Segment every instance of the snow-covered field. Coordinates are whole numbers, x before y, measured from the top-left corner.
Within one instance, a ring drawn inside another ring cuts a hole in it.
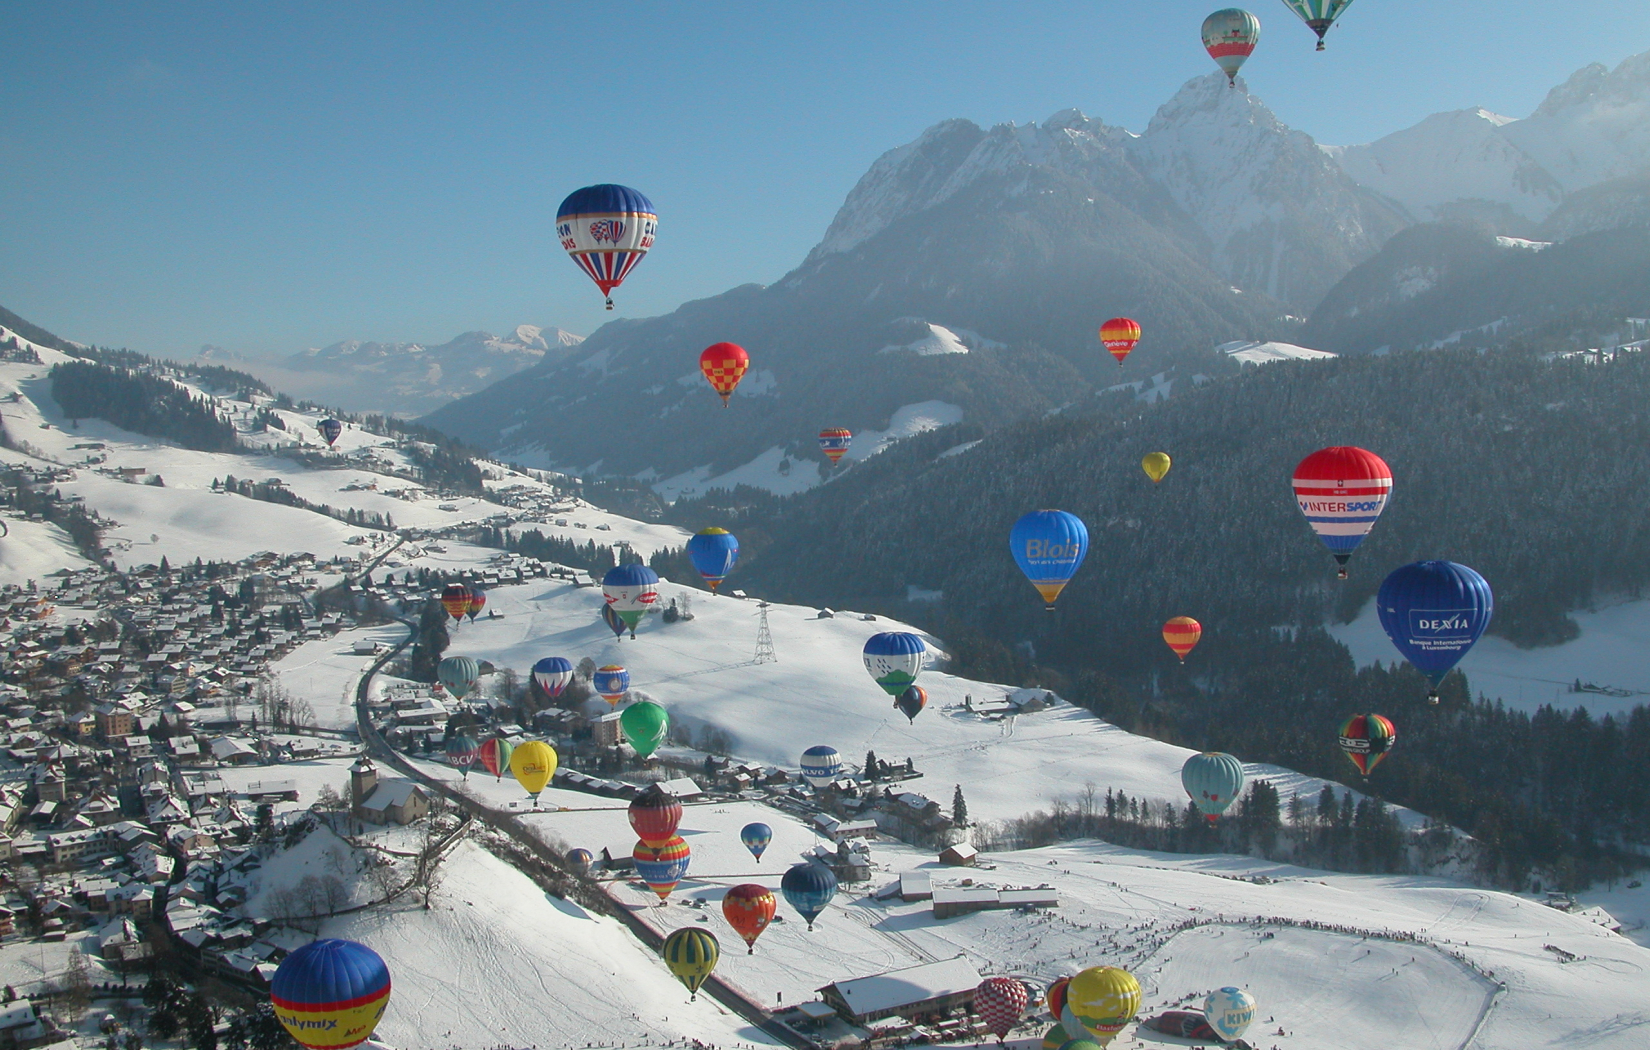
[[[1467,676],[1473,692],[1504,701],[1511,708],[1531,712],[1544,704],[1561,709],[1585,708],[1596,718],[1610,713],[1620,716],[1650,701],[1650,664],[1642,656],[1650,647],[1650,601],[1637,600],[1571,613],[1580,630],[1579,637],[1562,645],[1522,650],[1503,638],[1486,634],[1458,665]],[[1396,661],[1399,656],[1380,626],[1372,599],[1351,624],[1330,625],[1329,632],[1348,647],[1359,666]],[[1628,692],[1624,697],[1569,691],[1576,680]]]
[[[8,514],[2,519],[7,533],[0,541],[0,585],[25,585],[29,580],[42,581],[48,575],[65,568],[76,570],[90,567],[91,563],[79,553],[68,534],[54,523],[29,521]]]

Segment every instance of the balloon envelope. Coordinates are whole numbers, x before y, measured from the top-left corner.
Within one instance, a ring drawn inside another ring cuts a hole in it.
[[[1225,1042],[1232,1042],[1240,1038],[1254,1019],[1257,1005],[1254,997],[1244,990],[1234,987],[1223,987],[1209,994],[1204,1005],[1204,1014],[1209,1024]]]
[[[688,869],[692,853],[685,840],[679,835],[674,835],[662,846],[655,847],[639,841],[633,850],[632,858],[639,876],[662,900],[668,897]]]
[[[627,626],[621,616],[610,606],[604,603],[601,614],[603,621],[614,633],[616,638],[621,636],[625,633]]]
[[[1191,617],[1177,616],[1167,621],[1162,628],[1162,635],[1165,642],[1183,663],[1186,657],[1199,642],[1202,631],[1201,625]]]
[[[501,737],[494,737],[482,742],[478,750],[478,757],[483,767],[497,778],[501,778],[503,772],[509,770],[512,747],[508,740]]]
[[[466,611],[470,620],[474,619],[485,607],[487,600],[485,591],[480,587],[471,585],[469,601]]]
[[[1103,323],[1099,330],[1099,336],[1104,346],[1117,361],[1120,366],[1137,344],[1142,334],[1141,326],[1132,319],[1125,317],[1115,317]]]
[[[743,348],[731,342],[719,342],[705,349],[700,356],[700,367],[707,380],[726,406],[732,394],[749,367],[750,357]]]
[[[1321,51],[1325,50],[1324,36],[1337,18],[1351,4],[1353,0],[1284,0],[1285,4],[1298,15],[1315,34],[1318,38],[1316,50]]]
[[[1065,1007],[1067,989],[1070,981],[1070,977],[1062,976],[1051,983],[1046,996],[1047,1005],[1051,1016],[1058,1018],[1062,1015]]]
[[[818,438],[819,445],[822,451],[833,465],[837,463],[850,448],[852,437],[852,432],[845,428],[826,428],[819,433]]]
[[[633,800],[628,807],[628,819],[633,829],[643,843],[651,847],[663,847],[676,833],[683,815],[682,803],[673,795],[656,784],[652,784]]]
[[[1257,46],[1260,34],[1260,21],[1251,12],[1236,8],[1228,8],[1213,12],[1203,21],[1201,33],[1203,45],[1211,57],[1226,75],[1233,86],[1239,69]]]
[[[329,446],[333,445],[341,434],[343,429],[342,424],[336,419],[328,418],[322,420],[316,427]]]
[[[612,705],[616,705],[628,690],[631,676],[623,666],[610,664],[599,668],[593,676],[592,683],[597,692]]]
[[[534,680],[547,697],[554,699],[559,698],[574,676],[574,667],[570,661],[562,657],[546,657],[536,662],[531,669]]]
[[[547,742],[533,740],[525,742],[513,749],[510,758],[510,769],[524,790],[536,800],[537,796],[551,780],[558,763],[556,752]]]
[[[480,676],[479,664],[473,657],[465,656],[444,657],[438,666],[438,680],[456,699],[461,699],[473,690]]]
[[[920,637],[908,632],[883,632],[872,636],[865,644],[862,655],[867,671],[885,692],[896,698],[915,682],[922,669],[927,649]]]
[[[686,548],[691,562],[713,592],[730,572],[738,558],[739,546],[737,539],[725,529],[712,527],[701,531],[688,541]]]
[[[842,763],[840,754],[836,749],[827,745],[817,745],[808,749],[802,754],[800,764],[802,776],[808,783],[816,788],[822,788],[838,779],[842,771]]]
[[[1340,747],[1357,767],[1362,775],[1367,777],[1385,757],[1395,743],[1395,727],[1389,719],[1377,714],[1358,714],[1351,717],[1342,727],[1339,734]]]
[[[1206,752],[1189,757],[1182,768],[1183,787],[1199,809],[1213,821],[1236,800],[1246,782],[1242,763],[1232,755],[1218,752]]]
[[[814,920],[827,906],[837,890],[837,880],[833,872],[823,864],[811,862],[801,862],[789,868],[781,879],[781,891],[787,902],[807,920],[810,930]]]
[[[769,825],[759,822],[753,822],[743,827],[740,834],[742,844],[752,853],[753,857],[759,861],[763,853],[771,842],[773,835],[772,829]]]
[[[1057,1024],[1048,1029],[1041,1042],[1040,1050],[1057,1050],[1066,1043],[1070,1041],[1070,1037],[1061,1025]]]
[[[1011,552],[1020,569],[1042,596],[1049,609],[1053,609],[1056,598],[1080,567],[1086,555],[1089,539],[1086,525],[1074,515],[1060,510],[1040,510],[1023,515],[1012,528],[1010,539]]]
[[[755,941],[773,919],[777,908],[777,899],[767,887],[755,884],[742,884],[734,887],[725,895],[722,906],[724,917],[753,951]]]
[[[380,955],[364,945],[341,939],[320,939],[297,948],[280,963],[271,983],[271,999],[278,1021],[298,1043],[313,1050],[332,1050],[354,1046],[369,1038],[388,1005],[391,989],[390,973]]]
[[[449,764],[455,768],[465,771],[476,762],[480,744],[472,737],[461,733],[457,733],[447,739],[445,746],[445,751]]]
[[[1166,453],[1158,452],[1147,453],[1143,458],[1141,465],[1143,470],[1154,483],[1160,482],[1169,471],[1173,462]]]
[[[564,199],[558,210],[556,230],[561,246],[607,297],[607,309],[612,309],[611,291],[621,284],[654,244],[657,227],[657,213],[650,201],[636,190],[613,184],[599,184],[578,189]]]
[[[909,721],[914,724],[914,717],[923,710],[927,702],[927,695],[923,687],[916,685],[911,685],[899,695],[895,702],[895,707],[908,717]]]
[[[661,954],[671,972],[694,994],[714,970],[719,959],[719,945],[716,938],[707,931],[692,927],[676,930],[666,938],[661,947]]]
[[[1067,1007],[1086,1031],[1104,1046],[1134,1018],[1140,1007],[1142,993],[1138,981],[1126,971],[1115,967],[1090,967],[1073,976],[1067,992]]]
[[[1304,458],[1296,467],[1291,482],[1299,508],[1316,534],[1343,567],[1353,552],[1373,528],[1391,494],[1393,479],[1390,467],[1374,453],[1353,446],[1337,446],[1321,449]]]
[[[633,630],[647,610],[657,604],[659,576],[650,568],[638,562],[615,566],[603,578],[603,592],[606,603]]]
[[[668,730],[669,720],[665,709],[660,705],[651,701],[641,701],[628,706],[620,716],[620,723],[626,739],[639,756],[645,758],[651,755],[664,740]]]
[[[1446,561],[1425,561],[1403,566],[1386,576],[1375,601],[1381,625],[1399,652],[1431,681],[1434,687],[1431,697],[1436,703],[1436,687],[1480,638],[1493,616],[1493,596],[1488,582],[1472,568]]]
[[[582,848],[575,848],[567,853],[566,860],[581,874],[587,874],[594,862],[594,856],[589,850]]]
[[[467,614],[470,600],[470,590],[464,583],[453,583],[445,586],[442,593],[441,601],[445,611],[457,621]]]
[[[1014,978],[999,976],[986,978],[975,990],[974,1005],[989,1031],[1002,1041],[1023,1015],[1028,1004],[1029,998],[1025,985]]]

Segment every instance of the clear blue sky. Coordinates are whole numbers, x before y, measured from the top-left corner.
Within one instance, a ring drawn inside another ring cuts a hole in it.
[[[633,184],[661,210],[659,244],[619,293],[620,315],[652,315],[743,282],[771,282],[796,264],[822,233],[850,187],[877,156],[945,118],[1028,122],[1069,106],[1137,131],[1184,80],[1213,69],[1197,38],[1209,2],[1130,0],[1016,3],[930,0],[604,3],[136,3],[0,2],[0,303],[70,338],[178,355],[210,342],[253,353],[289,352],[346,338],[443,340],[463,330],[539,322],[588,333],[612,314],[550,236],[556,205],[569,190],[600,180]],[[1650,50],[1650,4],[1569,5],[1552,0],[1360,0],[1332,33],[1326,54],[1278,0],[1249,0],[1264,26],[1261,46],[1244,71],[1250,87],[1288,123],[1328,143],[1366,142],[1439,110],[1478,105],[1522,117],[1577,67]]]

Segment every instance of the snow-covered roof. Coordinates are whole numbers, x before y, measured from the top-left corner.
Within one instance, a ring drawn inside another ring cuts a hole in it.
[[[855,1015],[865,1015],[893,1009],[971,990],[981,983],[980,975],[965,957],[942,961],[847,981],[835,982],[834,987]]]
[[[392,779],[380,782],[370,796],[363,804],[363,809],[372,810],[384,810],[405,805],[414,792],[421,789],[414,781],[402,779]]]

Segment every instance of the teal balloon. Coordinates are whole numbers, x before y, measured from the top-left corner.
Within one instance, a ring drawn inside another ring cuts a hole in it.
[[[472,691],[480,676],[479,664],[473,657],[465,656],[445,657],[438,666],[438,680],[456,698],[461,699]]]
[[[1183,786],[1200,811],[1212,820],[1219,817],[1239,796],[1246,781],[1242,763],[1234,755],[1218,752],[1207,752],[1189,757],[1182,769]]]

